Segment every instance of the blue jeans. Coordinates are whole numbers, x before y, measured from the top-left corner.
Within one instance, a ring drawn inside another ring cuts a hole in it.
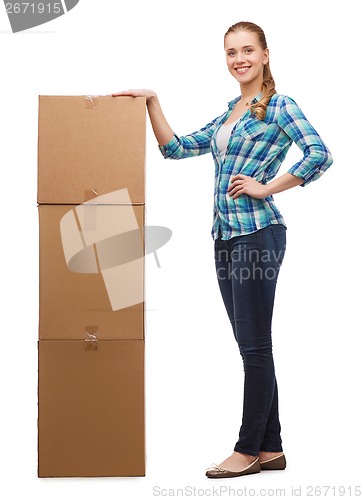
[[[234,450],[243,453],[256,456],[262,451],[277,452],[282,451],[281,432],[278,408],[278,394],[272,350],[271,325],[276,285],[280,267],[284,257],[286,242],[286,227],[280,224],[273,224],[251,234],[235,237],[228,240],[216,239],[215,244],[215,263],[219,287],[243,361],[244,377],[243,414],[239,437]]]

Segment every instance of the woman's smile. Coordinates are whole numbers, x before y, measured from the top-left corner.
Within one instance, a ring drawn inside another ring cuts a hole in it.
[[[239,74],[243,74],[247,73],[247,72],[250,68],[252,66],[243,66],[241,67],[236,67],[236,72]]]

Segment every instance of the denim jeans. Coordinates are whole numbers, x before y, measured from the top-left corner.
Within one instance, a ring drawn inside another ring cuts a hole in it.
[[[282,452],[281,429],[278,408],[278,394],[272,349],[271,327],[276,285],[280,267],[284,257],[286,242],[286,227],[280,224],[273,224],[251,234],[235,237],[228,240],[215,239],[215,261],[218,283],[222,296],[243,361],[244,377],[243,409],[242,424],[234,451],[255,456],[261,451]]]

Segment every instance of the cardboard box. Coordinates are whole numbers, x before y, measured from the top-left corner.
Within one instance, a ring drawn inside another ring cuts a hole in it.
[[[38,179],[40,274],[38,365],[38,477],[53,477],[145,476],[144,417],[144,221],[145,99],[126,97],[114,98],[106,96],[39,96]]]
[[[41,340],[38,344],[39,354],[38,477],[145,476],[144,401],[144,340],[97,341],[89,343],[82,341]]]
[[[144,339],[144,303],[143,299],[144,285],[143,277],[144,267],[143,257],[131,248],[125,235],[134,234],[142,241],[144,224],[144,206],[85,206],[85,215],[82,222],[74,221],[74,225],[89,226],[88,234],[93,234],[92,230],[99,228],[100,232],[105,232],[105,224],[103,218],[110,221],[115,219],[116,227],[109,230],[121,234],[99,241],[101,248],[96,245],[85,245],[86,250],[94,251],[94,246],[99,250],[97,255],[99,261],[104,241],[108,241],[111,249],[115,249],[115,256],[107,254],[108,258],[115,261],[105,272],[111,275],[115,273],[114,280],[119,289],[112,290],[106,286],[112,284],[112,276],[103,276],[97,267],[91,272],[74,272],[67,267],[60,231],[61,220],[68,214],[73,218],[74,211],[79,207],[72,205],[39,205],[39,250],[40,254],[39,271],[40,290],[39,301],[39,339],[74,339],[83,339],[88,326],[96,326],[100,340]],[[119,299],[121,293],[121,301],[136,301],[141,295],[141,302],[113,311],[110,296],[112,291],[114,300]],[[139,230],[128,231],[130,215]],[[117,271],[116,265],[123,260],[127,262],[120,266],[121,271]],[[103,216],[98,216],[101,210],[106,210]],[[74,257],[82,256],[80,251]],[[87,238],[84,232],[82,238]],[[94,210],[98,211],[94,217]]]
[[[38,147],[38,204],[82,203],[90,198],[124,188],[128,189],[132,204],[145,203],[144,180],[146,113],[146,98],[99,96],[39,96]]]

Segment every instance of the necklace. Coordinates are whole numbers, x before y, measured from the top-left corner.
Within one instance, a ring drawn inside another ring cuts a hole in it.
[[[245,106],[248,106],[252,104],[252,102],[250,101],[246,102],[245,101]]]

